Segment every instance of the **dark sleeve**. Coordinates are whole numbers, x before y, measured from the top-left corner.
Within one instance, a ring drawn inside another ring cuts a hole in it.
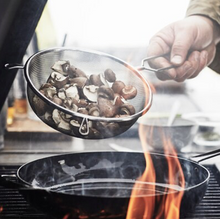
[[[215,21],[218,24],[220,29],[220,0],[191,0],[188,7],[186,14],[186,16],[195,15],[203,15],[208,17]],[[219,73],[220,73],[220,43],[218,43],[216,49],[216,53],[215,57],[213,61],[209,66],[210,68]]]
[[[220,73],[220,43],[218,43],[216,47],[216,54],[213,61],[212,62],[209,66],[211,69],[218,73]]]

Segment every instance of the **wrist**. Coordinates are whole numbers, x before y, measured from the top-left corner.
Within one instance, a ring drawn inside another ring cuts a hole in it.
[[[216,45],[217,44],[220,42],[220,24],[218,23],[213,19],[212,18],[205,15],[191,15],[193,16],[200,17],[200,19],[201,19],[210,26],[211,29],[213,34],[213,41]]]

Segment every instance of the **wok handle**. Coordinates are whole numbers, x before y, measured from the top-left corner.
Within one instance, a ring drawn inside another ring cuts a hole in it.
[[[220,155],[220,149],[215,149],[217,150],[213,150],[209,152],[193,156],[190,158],[202,158],[197,161],[199,163],[205,160],[207,160]]]
[[[0,186],[1,186],[11,189],[20,189],[25,188],[25,186],[19,183],[14,181],[16,179],[17,179],[15,174],[8,175],[4,174],[2,175],[0,175]],[[13,180],[13,181],[8,179],[8,178],[12,178]]]
[[[175,66],[173,65],[162,68],[156,69],[150,67],[145,65],[145,64],[147,61],[161,57],[163,57],[169,54],[167,53],[165,54],[153,56],[148,57],[143,59],[141,63],[141,66],[136,68],[138,69],[136,70],[143,71],[141,70],[146,70],[154,72],[160,72],[173,68],[175,68]]]

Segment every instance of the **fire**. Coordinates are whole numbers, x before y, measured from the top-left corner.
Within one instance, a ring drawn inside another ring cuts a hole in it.
[[[3,212],[3,206],[0,206],[0,213]]]
[[[164,155],[167,163],[167,167],[168,171],[167,176],[168,183],[164,184],[164,190],[162,195],[159,195],[157,189],[158,184],[154,164],[150,153],[149,152],[148,146],[145,135],[146,131],[144,125],[140,125],[139,130],[140,138],[144,152],[146,163],[146,169],[142,175],[137,181],[133,188],[128,208],[127,215],[126,219],[176,219],[180,217],[180,208],[182,197],[183,197],[185,181],[183,172],[176,153],[171,141],[163,136]],[[142,186],[144,190],[151,191],[146,196],[146,194],[140,197],[140,186],[138,182],[143,182]]]

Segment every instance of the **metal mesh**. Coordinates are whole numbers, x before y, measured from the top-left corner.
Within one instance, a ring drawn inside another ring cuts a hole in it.
[[[60,49],[53,49],[40,52],[36,54],[30,58],[26,65],[25,73],[29,86],[33,92],[42,98],[42,96],[38,91],[42,84],[46,83],[52,71],[51,67],[53,66],[56,61],[63,60],[69,61],[71,65],[73,65],[78,68],[85,72],[88,76],[92,74],[97,74],[102,73],[108,68],[112,69],[116,75],[116,79],[123,81],[127,85],[134,85],[137,89],[137,96],[127,102],[134,106],[136,113],[126,118],[119,119],[122,121],[127,121],[135,119],[135,120],[144,113],[150,108],[152,96],[150,86],[142,76],[133,68],[122,61],[114,57],[105,54],[86,51],[62,48]],[[79,116],[77,113],[71,112],[66,111],[64,107],[55,105],[51,100],[46,100],[43,96],[43,101],[45,101],[51,106],[58,109],[63,112],[68,113]],[[29,88],[28,91],[28,96],[30,104],[35,112],[33,104],[33,95]],[[109,122],[119,120],[114,118],[105,118],[103,119]],[[89,120],[98,120],[101,118],[95,117]],[[134,123],[133,121],[131,125]]]
[[[35,88],[39,89],[41,85],[45,83],[52,72],[51,68],[56,61],[61,60],[68,60],[73,65],[78,68],[82,70],[88,75],[102,73],[108,68],[111,68],[116,74],[117,80],[120,80],[129,85],[130,84],[136,87],[138,91],[137,96],[133,99],[128,101],[135,107],[137,113],[143,110],[145,105],[145,101],[149,102],[149,88],[143,82],[143,78],[138,76],[136,71],[123,63],[119,60],[113,57],[95,53],[76,50],[66,50],[51,50],[44,52],[38,54],[31,59],[27,70],[27,74],[29,75],[30,79],[33,84]]]

